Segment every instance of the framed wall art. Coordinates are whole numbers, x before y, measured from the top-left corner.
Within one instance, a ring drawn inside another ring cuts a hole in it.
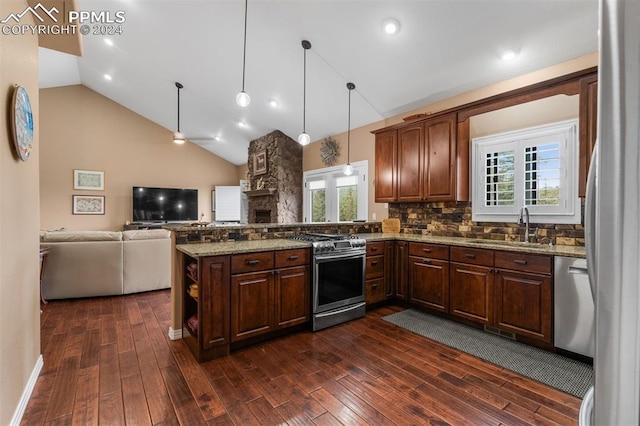
[[[74,169],[74,185],[73,189],[80,190],[104,190],[104,172],[100,171],[96,171],[82,170]]]
[[[12,96],[11,119],[11,127],[14,144],[19,158],[25,162],[29,159],[33,145],[34,125],[32,110],[28,93],[24,87],[16,85]]]
[[[254,154],[253,174],[254,176],[258,175],[267,174],[267,162],[266,151],[262,151]]]
[[[105,215],[105,196],[73,195],[73,215]]]

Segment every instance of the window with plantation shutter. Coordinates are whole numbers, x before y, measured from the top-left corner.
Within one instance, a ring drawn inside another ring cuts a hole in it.
[[[496,222],[517,222],[520,208],[526,205],[530,211],[531,223],[559,223],[572,224],[581,222],[580,202],[577,191],[578,158],[577,135],[577,119],[474,139],[472,143],[472,217],[473,221]]]

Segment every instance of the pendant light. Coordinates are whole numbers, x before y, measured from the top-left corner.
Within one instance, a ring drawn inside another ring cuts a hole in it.
[[[300,145],[308,145],[310,142],[310,136],[306,132],[306,54],[307,50],[311,48],[311,44],[308,40],[303,40],[301,44],[302,44],[304,55],[303,78],[303,129],[302,133],[298,137],[298,141]]]
[[[174,134],[173,138],[173,142],[180,145],[185,143],[185,139],[184,135],[180,131],[180,90],[184,86],[180,83],[175,81],[175,85],[177,88],[177,130]]]
[[[343,171],[344,175],[348,176],[352,175],[354,170],[350,163],[350,131],[351,101],[351,91],[357,86],[349,81],[346,85],[349,91],[348,100],[349,98],[348,105],[348,123],[347,146],[347,164],[344,166]]]
[[[248,0],[245,0],[245,5],[244,28],[244,37],[243,58],[242,81],[242,90],[237,94],[236,99],[236,103],[241,107],[247,107],[250,103],[250,97],[245,91],[245,77],[246,55],[246,51],[247,29],[247,18]]]

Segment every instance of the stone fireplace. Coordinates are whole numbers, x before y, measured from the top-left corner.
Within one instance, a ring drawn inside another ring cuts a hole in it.
[[[251,142],[248,151],[248,181],[250,185],[250,189],[246,191],[248,198],[248,223],[276,223],[283,224],[300,222],[302,215],[302,182],[303,178],[302,161],[302,146],[280,131],[277,130]]]

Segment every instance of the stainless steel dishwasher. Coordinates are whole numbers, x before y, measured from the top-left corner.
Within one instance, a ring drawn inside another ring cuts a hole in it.
[[[554,343],[555,347],[593,358],[595,341],[594,334],[595,310],[588,277],[586,259],[555,256],[554,308]]]

